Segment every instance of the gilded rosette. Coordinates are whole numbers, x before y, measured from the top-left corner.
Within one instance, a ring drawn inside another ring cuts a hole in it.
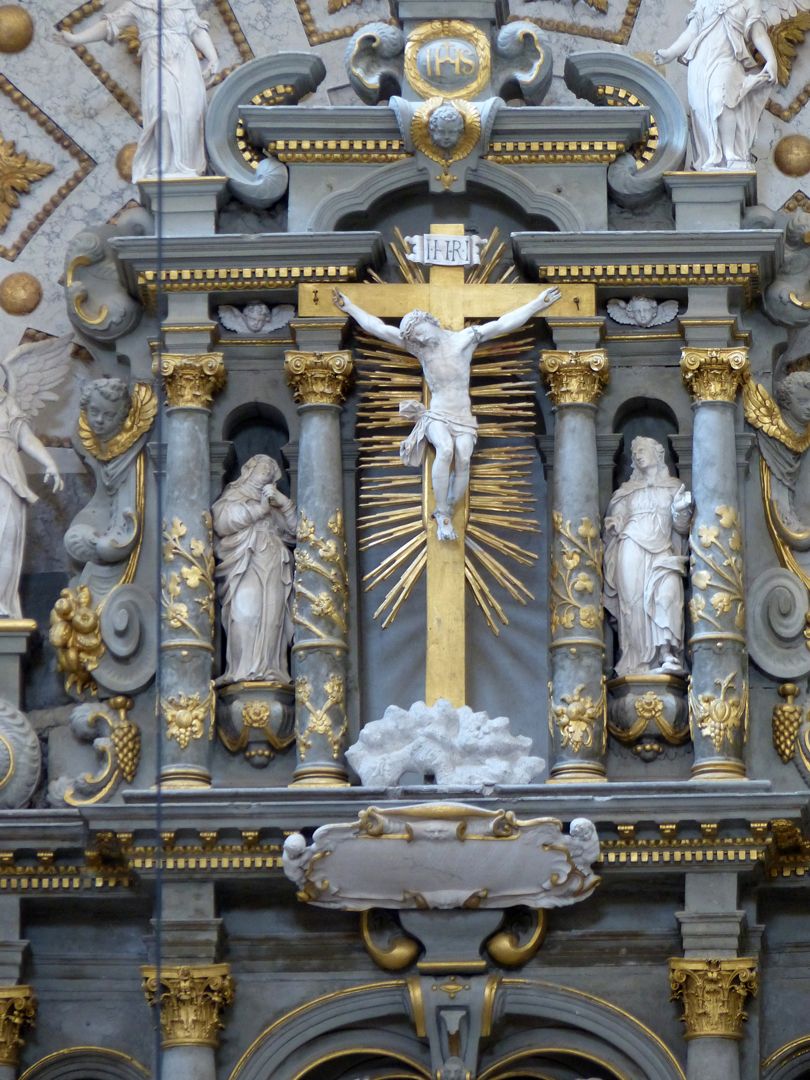
[[[159,1008],[162,1040],[162,1047],[199,1045],[217,1048],[220,1030],[224,1028],[221,1016],[223,1009],[232,1003],[234,996],[234,984],[228,964],[213,964],[190,966],[162,966],[159,970],[154,966],[142,967],[142,985],[148,1004]]]
[[[30,986],[19,985],[0,987],[0,1066],[18,1067],[20,1052],[24,1044],[22,1033],[23,1029],[34,1024],[36,1016],[36,998]]]
[[[153,365],[153,370],[162,376],[169,408],[181,408],[210,409],[215,395],[225,386],[226,374],[222,353],[213,353],[187,354],[160,353]]]
[[[711,959],[705,960],[672,958],[670,962],[670,985],[673,999],[683,1002],[684,1013],[682,1018],[686,1026],[685,1039],[705,1036],[736,1039],[742,1039],[742,1026],[747,1017],[744,1007],[747,998],[756,994],[758,988],[756,959],[750,958]]]
[[[608,358],[604,349],[579,351],[548,351],[543,353],[540,362],[540,372],[545,381],[547,393],[555,407],[570,405],[595,405],[607,384],[609,376]]]
[[[747,348],[686,348],[682,350],[681,369],[683,381],[695,401],[734,402],[739,389],[750,373]]]
[[[287,351],[285,355],[285,373],[295,401],[298,405],[325,405],[337,407],[341,406],[348,393],[354,366],[350,351],[342,351],[318,353]]]

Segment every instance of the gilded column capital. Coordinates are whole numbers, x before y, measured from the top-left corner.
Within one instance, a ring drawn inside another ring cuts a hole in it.
[[[542,354],[540,362],[540,372],[544,378],[548,395],[556,407],[582,404],[595,405],[601,395],[609,377],[608,359],[604,349],[578,351],[547,351]]]
[[[683,1020],[686,1026],[685,1039],[706,1036],[741,1039],[743,1022],[748,1018],[743,1006],[748,996],[757,994],[757,963],[754,958],[700,959],[672,958],[669,963],[672,1000],[682,1000],[684,1011]]]
[[[33,1025],[36,1017],[36,999],[31,987],[24,985],[0,987],[0,1065],[18,1067],[20,1052],[24,1044],[22,1033],[24,1027]]]
[[[346,398],[354,368],[350,351],[315,352],[286,351],[285,356],[285,373],[296,403],[302,405],[321,405],[340,406]]]
[[[226,374],[222,353],[216,352],[198,354],[170,353],[160,352],[153,363],[153,371],[162,376],[166,393],[168,406],[210,410],[214,396],[225,386]]]
[[[739,389],[749,374],[748,350],[744,348],[683,348],[680,366],[683,380],[695,401],[705,401],[734,402]]]
[[[228,963],[190,966],[162,966],[159,970],[153,966],[142,966],[142,985],[148,1004],[159,1008],[162,1042],[162,1047],[201,1045],[215,1048],[218,1044],[218,1033],[224,1026],[221,1017],[222,1010],[234,1000],[234,985]]]

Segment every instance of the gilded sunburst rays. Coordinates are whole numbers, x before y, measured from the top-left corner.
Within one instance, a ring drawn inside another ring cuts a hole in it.
[[[535,392],[531,364],[532,338],[514,336],[481,345],[472,364],[470,394],[480,433],[471,468],[465,539],[465,580],[490,629],[496,634],[509,620],[503,603],[497,598],[500,590],[522,605],[534,598],[519,576],[519,568],[531,566],[538,556],[522,542],[538,529],[530,472],[537,458],[529,442],[535,434]],[[427,563],[427,512],[421,472],[404,467],[399,456],[399,442],[407,436],[412,422],[399,415],[399,403],[423,395],[422,371],[416,358],[361,335],[357,352],[358,387],[360,391],[357,426],[360,449],[360,513],[358,527],[360,551],[379,551],[380,561],[363,576],[366,591],[388,586],[373,615],[385,628],[392,624],[423,574]],[[482,251],[481,264],[468,270],[466,282],[507,281],[515,274],[511,268],[495,277],[504,251],[494,234]],[[405,259],[403,238],[398,234],[391,253],[404,280],[411,282],[424,282],[423,269]]]

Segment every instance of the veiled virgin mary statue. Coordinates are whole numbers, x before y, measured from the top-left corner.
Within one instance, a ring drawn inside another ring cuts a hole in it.
[[[296,535],[296,507],[276,486],[281,474],[278,464],[267,455],[255,455],[246,462],[238,478],[228,485],[213,506],[214,549],[218,562],[216,573],[221,603],[222,621],[227,635],[226,670],[219,680],[220,684],[258,680],[289,682],[288,648],[292,637],[291,599],[293,576],[292,546]]]

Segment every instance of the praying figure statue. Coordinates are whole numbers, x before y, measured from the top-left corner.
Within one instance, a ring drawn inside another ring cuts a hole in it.
[[[687,28],[670,47],[658,50],[655,55],[656,64],[667,64],[676,58],[688,66],[687,88],[694,153],[693,168],[697,170],[748,170],[754,168],[752,150],[761,116],[772,88],[779,77],[779,59],[768,31],[783,21],[810,8],[810,0],[695,0],[686,18]]]
[[[297,517],[295,504],[276,487],[282,473],[276,461],[259,453],[245,463],[238,478],[227,486],[212,508],[215,554],[217,558],[216,578],[218,582],[224,628],[227,635],[226,668],[219,682],[223,684],[255,680],[289,682],[288,650],[293,634],[291,607],[293,576],[293,558],[291,549],[296,537]]]
[[[132,163],[132,183],[156,177],[194,177],[205,173],[204,119],[206,106],[206,81],[219,70],[219,58],[208,30],[208,23],[200,18],[192,0],[128,0],[77,34],[63,30],[62,37],[71,47],[103,41],[113,44],[124,28],[133,25],[137,28],[140,44],[142,131]],[[202,69],[197,56],[198,49],[206,62]]]
[[[684,674],[684,595],[683,580],[688,559],[686,552],[692,509],[691,494],[679,480],[669,474],[664,458],[664,447],[654,439],[637,436],[630,445],[633,467],[630,478],[615,491],[609,503],[604,525],[604,605],[618,622],[620,657],[615,666],[618,676],[652,673]]]
[[[400,455],[404,464],[419,468],[424,458],[427,442],[434,448],[435,454],[431,475],[435,504],[434,515],[439,540],[456,540],[452,519],[455,507],[464,497],[468,487],[470,463],[477,436],[477,421],[472,411],[470,395],[470,371],[473,354],[480,343],[517,330],[531,318],[557,301],[561,294],[555,286],[540,293],[536,298],[493,321],[456,331],[445,330],[432,314],[415,309],[403,317],[398,327],[390,326],[353,303],[342,293],[335,289],[334,300],[337,306],[356,321],[368,334],[407,351],[419,359],[430,394],[429,406],[414,400],[399,403],[400,414],[415,422],[411,433],[400,445]]]

